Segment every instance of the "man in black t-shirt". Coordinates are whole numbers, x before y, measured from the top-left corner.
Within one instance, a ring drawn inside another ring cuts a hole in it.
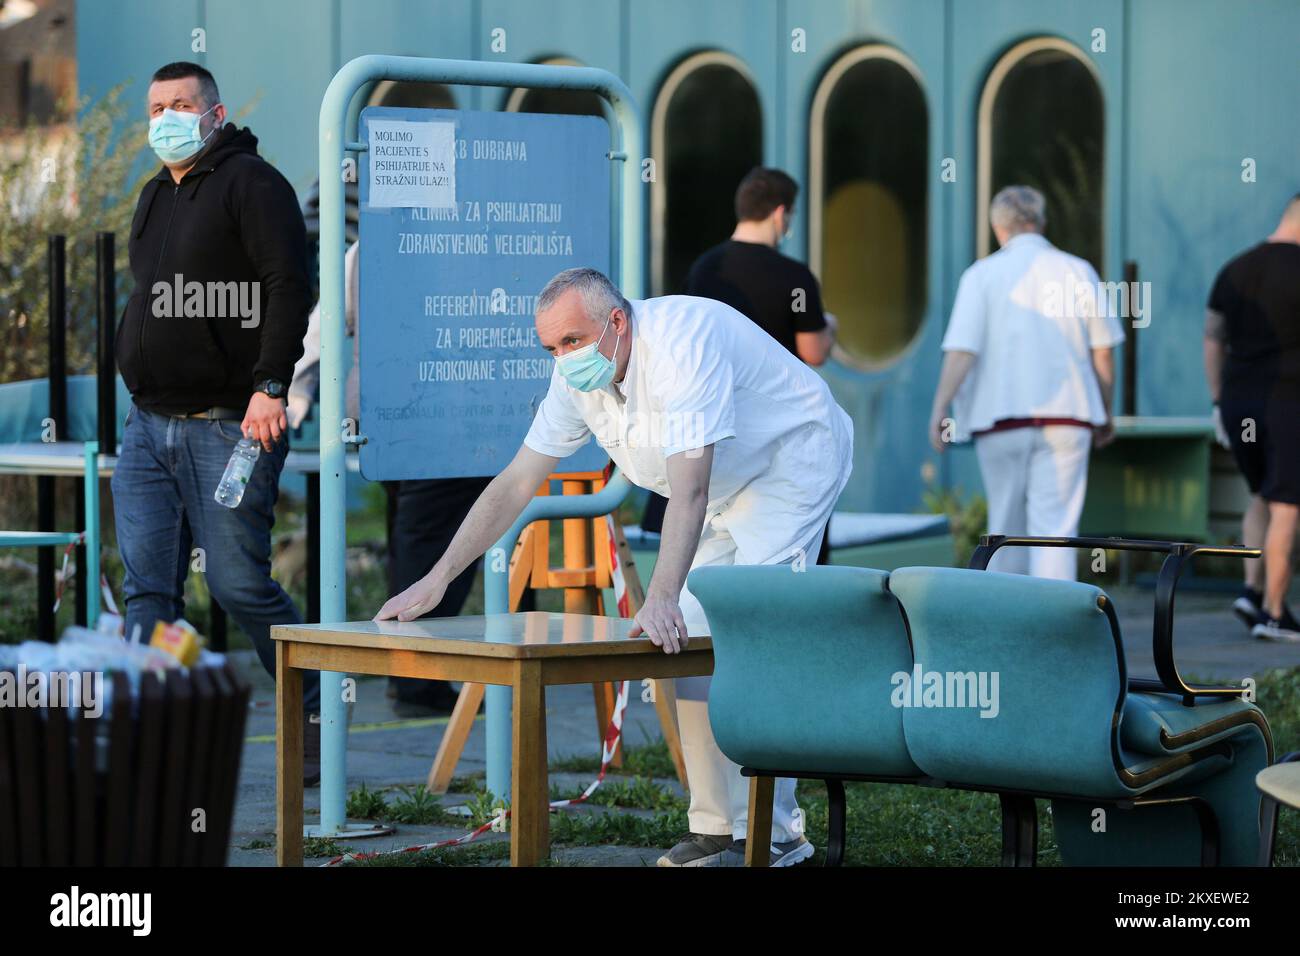
[[[692,265],[686,281],[685,294],[716,299],[745,314],[789,351],[811,366],[824,364],[833,342],[833,329],[823,311],[819,284],[807,266],[778,252],[776,247],[789,235],[798,188],[794,180],[781,170],[755,166],[739,184],[734,200],[737,224],[730,239],[706,251]],[[651,494],[641,526],[646,531],[659,531],[662,521],[665,499]],[[817,564],[828,564],[829,535],[824,534]]]
[[[1243,519],[1243,541],[1246,546],[1264,548],[1263,562],[1245,561],[1246,587],[1232,607],[1259,639],[1300,641],[1300,628],[1284,601],[1291,577],[1291,558],[1300,506],[1300,193],[1291,199],[1276,230],[1268,239],[1230,261],[1216,278],[1208,303],[1204,347],[1207,378],[1214,405],[1214,422],[1220,443],[1230,447],[1254,497]]]
[[[749,317],[791,352],[812,366],[824,364],[834,338],[824,315],[818,282],[805,265],[776,251],[778,245],[789,233],[798,186],[787,174],[777,169],[758,167],[746,175],[735,192],[737,224],[731,238],[700,255],[688,273],[685,294],[711,298],[726,303]]]

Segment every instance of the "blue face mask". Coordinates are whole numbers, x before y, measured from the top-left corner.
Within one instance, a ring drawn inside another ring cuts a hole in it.
[[[568,385],[580,391],[586,392],[605,387],[612,381],[616,366],[614,359],[604,356],[599,350],[599,345],[609,326],[609,319],[597,341],[577,349],[557,358],[556,362],[558,369]],[[616,356],[619,341],[622,335],[616,337],[614,352]]]
[[[149,143],[163,163],[177,163],[185,161],[198,153],[215,128],[207,136],[199,137],[200,120],[215,108],[216,104],[202,114],[165,109],[162,114],[152,119],[149,125]]]

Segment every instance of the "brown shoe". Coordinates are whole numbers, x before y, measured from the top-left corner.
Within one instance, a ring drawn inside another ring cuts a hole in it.
[[[321,773],[320,762],[321,728],[320,714],[311,714],[304,723],[303,774],[303,788],[313,787],[319,784]]]

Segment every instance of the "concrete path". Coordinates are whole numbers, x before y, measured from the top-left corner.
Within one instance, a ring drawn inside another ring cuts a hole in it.
[[[348,742],[348,791],[365,784],[370,790],[423,785],[448,718],[444,717],[402,720],[393,714],[383,679],[360,679]],[[232,866],[274,866],[275,816],[274,685],[251,651],[231,655],[255,688],[247,726],[229,861]],[[574,756],[598,759],[600,751],[590,684],[552,688],[547,691],[548,750],[551,761]],[[662,851],[642,848],[604,846],[556,849],[555,860],[574,865],[652,865]],[[391,836],[346,841],[346,846],[364,852],[422,844],[463,836],[465,828],[403,825]],[[636,746],[660,737],[654,705],[640,701],[639,687],[633,687],[624,721],[625,745]],[[480,713],[455,774],[460,778],[485,771],[484,717]],[[552,783],[575,789],[586,787],[595,773],[551,773]],[[307,823],[318,821],[319,787],[306,790]],[[464,803],[466,793],[448,794],[442,801],[447,807]],[[473,841],[478,845],[508,838],[489,832]],[[604,813],[603,807],[584,807],[565,812]],[[656,779],[681,794],[676,779]]]

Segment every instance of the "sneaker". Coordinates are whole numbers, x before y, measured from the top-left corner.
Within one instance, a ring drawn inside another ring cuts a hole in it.
[[[657,865],[661,867],[713,867],[722,865],[721,860],[724,854],[732,844],[730,837],[724,836],[690,833],[674,847],[658,859]]]
[[[1291,642],[1300,642],[1300,623],[1295,620],[1289,609],[1284,604],[1281,618],[1273,618],[1266,614],[1261,614],[1259,621],[1252,627],[1252,635],[1258,639]]]
[[[816,848],[801,834],[797,839],[788,842],[770,844],[769,867],[783,867],[796,865],[812,857]],[[745,867],[746,839],[736,839],[731,845],[724,855],[722,866]]]
[[[1242,622],[1248,628],[1252,628],[1266,617],[1262,608],[1263,597],[1262,592],[1251,588],[1243,588],[1242,593],[1232,604],[1232,611]]]
[[[303,734],[304,747],[303,758],[303,788],[313,787],[319,784],[321,774],[320,763],[320,754],[321,720],[319,714],[311,714],[304,723]]]

